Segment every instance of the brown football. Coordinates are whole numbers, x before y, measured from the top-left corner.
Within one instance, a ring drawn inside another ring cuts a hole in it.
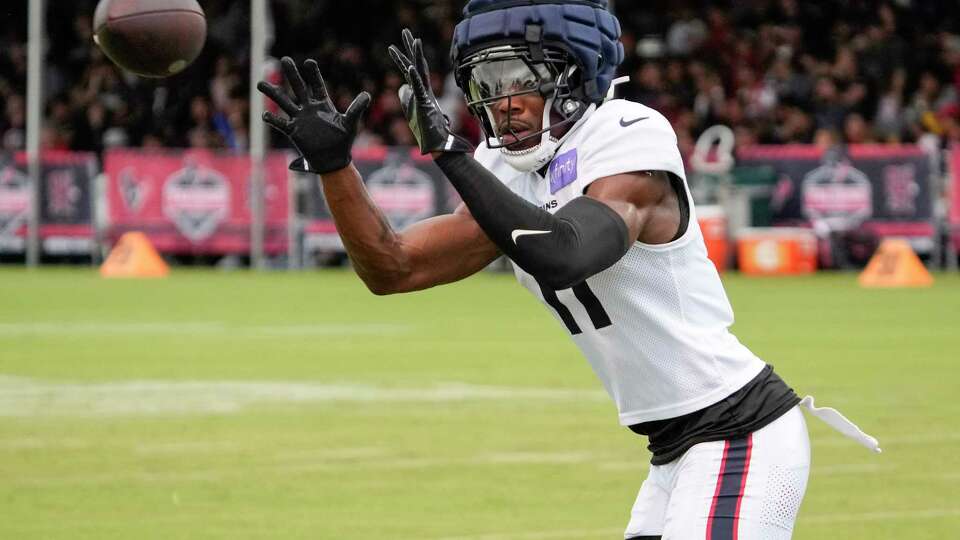
[[[94,14],[94,40],[108,57],[119,66],[140,76],[158,78],[174,75],[187,67],[200,54],[206,39],[206,22],[203,10],[196,0],[100,0]]]

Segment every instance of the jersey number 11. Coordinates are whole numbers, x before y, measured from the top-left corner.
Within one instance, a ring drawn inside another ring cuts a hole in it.
[[[573,293],[584,307],[588,314],[595,329],[601,329],[612,325],[610,318],[597,297],[589,287],[586,280],[572,288]],[[558,314],[570,333],[574,335],[581,334],[581,329],[567,306],[562,303],[553,289],[537,281],[544,299]]]

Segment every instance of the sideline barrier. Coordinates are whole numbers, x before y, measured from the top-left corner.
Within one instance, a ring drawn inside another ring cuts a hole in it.
[[[916,250],[925,250],[932,246],[934,233],[929,159],[915,146],[873,145],[850,146],[841,153],[808,146],[749,146],[738,153],[738,166],[762,168],[776,177],[769,206],[771,221],[776,226],[854,228],[882,237],[895,236],[908,238]],[[198,151],[163,151],[111,150],[105,156],[107,216],[104,240],[113,242],[126,232],[143,231],[162,254],[248,254],[250,249],[249,164],[246,156]],[[354,163],[365,178],[370,195],[398,231],[418,220],[453,211],[460,199],[431,160],[408,148],[371,147],[354,151]],[[342,252],[342,245],[315,175],[299,177],[296,203],[299,213],[292,211],[289,187],[297,176],[287,171],[288,153],[275,151],[266,160],[266,213],[265,250],[269,255],[286,254],[289,241],[301,244],[305,252]],[[728,266],[732,247],[725,217],[698,207],[710,257],[721,272]],[[956,231],[960,229],[960,190],[954,188],[951,216]],[[0,203],[0,213],[14,201],[22,207],[22,199],[8,198]],[[960,168],[960,150],[951,155],[956,168]]]

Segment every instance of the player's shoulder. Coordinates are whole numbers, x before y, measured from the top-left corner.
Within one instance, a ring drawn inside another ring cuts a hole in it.
[[[583,162],[582,168],[590,172],[583,177],[589,180],[631,171],[650,170],[663,170],[672,172],[680,177],[684,178],[683,163],[677,143],[677,137],[669,121],[659,112],[642,104],[625,100],[611,100],[598,107],[585,123],[575,142]]]
[[[618,136],[626,130],[630,133],[649,132],[668,133],[675,138],[675,134],[669,121],[658,111],[640,103],[621,99],[614,99],[601,104],[587,120],[584,126],[585,131],[592,134],[603,133]]]

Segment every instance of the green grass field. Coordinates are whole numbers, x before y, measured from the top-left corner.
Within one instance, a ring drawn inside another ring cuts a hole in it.
[[[617,425],[615,409],[562,327],[507,275],[485,275],[432,291],[399,297],[375,298],[348,272],[250,274],[179,270],[161,281],[104,281],[89,269],[22,270],[7,267],[0,278],[0,539],[366,539],[417,540],[618,539],[648,465],[645,441]],[[925,290],[861,290],[852,275],[753,280],[732,275],[724,278],[737,315],[736,334],[802,394],[815,394],[820,405],[837,407],[881,441],[885,453],[874,455],[810,418],[814,468],[795,539],[960,539],[960,399],[960,276],[939,274],[936,286]]]

